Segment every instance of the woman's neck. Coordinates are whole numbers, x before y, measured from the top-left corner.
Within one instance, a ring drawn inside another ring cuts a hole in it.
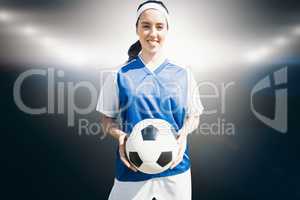
[[[160,51],[153,54],[151,53],[146,52],[142,50],[140,55],[143,61],[146,65],[149,64],[154,63],[152,64],[161,62],[164,58],[165,57],[163,51]]]

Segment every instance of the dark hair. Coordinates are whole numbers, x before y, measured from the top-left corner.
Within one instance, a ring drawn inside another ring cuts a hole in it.
[[[142,47],[140,42],[139,40],[137,41],[133,44],[132,44],[128,50],[128,55],[129,59],[128,57],[128,62],[134,59],[139,53],[142,49]]]
[[[140,41],[139,40],[137,41],[133,44],[132,44],[128,50],[128,61],[126,62],[129,62],[134,59],[134,58],[138,56],[139,52],[143,49],[142,48]],[[147,1],[146,1],[139,5],[137,11],[144,5],[148,3],[156,3],[160,5],[165,9],[168,14],[169,12],[167,8],[163,3],[162,1],[149,0]],[[136,29],[138,25],[138,23],[139,18],[136,23]]]

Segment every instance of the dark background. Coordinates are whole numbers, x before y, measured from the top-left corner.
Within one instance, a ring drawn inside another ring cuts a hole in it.
[[[14,81],[21,72],[12,70],[1,73],[1,108],[2,112],[1,123],[1,163],[3,198],[16,199],[27,197],[33,199],[106,199],[113,182],[114,172],[115,141],[108,137],[100,141],[100,135],[78,135],[78,126],[71,128],[67,127],[67,115],[52,114],[35,116],[22,113],[15,105],[12,94]],[[193,189],[193,199],[296,199],[300,199],[299,186],[299,132],[297,126],[299,99],[298,79],[299,75],[299,64],[288,65],[288,108],[288,133],[282,134],[266,126],[256,119],[250,110],[249,94],[253,82],[260,80],[256,70],[249,71],[247,75],[236,80],[238,87],[230,94],[232,99],[243,103],[238,106],[234,101],[226,103],[228,111],[224,117],[236,125],[236,133],[232,136],[224,136],[194,134],[189,137],[191,146]],[[36,106],[46,102],[45,94],[40,93],[45,90],[47,85],[45,80],[31,78],[24,86],[24,101]],[[259,110],[268,116],[274,114],[269,107],[274,104],[274,95],[269,90],[256,99]],[[98,113],[94,112],[84,116],[75,115],[77,120],[81,117],[87,118],[94,122],[99,117]],[[211,116],[202,115],[202,122],[213,121],[222,114]],[[83,75],[90,80],[96,82],[98,77],[93,73]],[[83,79],[82,73],[71,73],[74,81]],[[261,71],[263,77],[267,71],[279,68],[275,64],[275,67],[268,67]],[[86,91],[80,89],[77,99],[86,96]],[[202,99],[204,106],[209,104],[209,100]],[[78,105],[85,106],[84,103],[77,102]]]

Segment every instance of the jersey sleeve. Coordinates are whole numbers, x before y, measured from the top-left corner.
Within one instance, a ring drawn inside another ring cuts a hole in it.
[[[117,81],[117,73],[115,72],[110,72],[104,82],[103,86],[101,87],[97,105],[96,110],[101,113],[107,116],[112,118],[116,118],[118,116],[119,110],[119,99]]]
[[[196,81],[192,72],[188,67],[187,69],[188,82],[187,101],[187,116],[198,116],[202,114],[204,109],[200,98],[199,89]]]

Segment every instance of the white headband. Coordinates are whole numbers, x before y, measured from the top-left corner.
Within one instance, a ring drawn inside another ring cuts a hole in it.
[[[168,24],[169,24],[170,18],[169,19],[169,15],[168,13],[164,7],[156,3],[148,3],[144,4],[142,7],[141,6],[137,12],[136,18],[136,22],[137,22],[141,14],[146,10],[151,9],[155,9],[159,11],[164,14],[164,15],[166,18]]]

